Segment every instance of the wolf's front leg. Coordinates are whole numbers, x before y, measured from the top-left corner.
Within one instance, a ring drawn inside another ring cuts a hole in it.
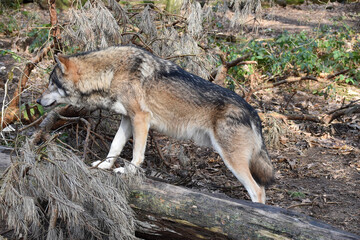
[[[122,173],[127,172],[135,172],[136,168],[136,167],[140,167],[144,159],[144,156],[145,152],[148,133],[150,125],[150,114],[145,112],[139,112],[134,116],[132,120],[133,132],[134,147],[133,148],[133,158],[130,165],[125,169],[123,168],[117,168],[113,171]]]
[[[132,127],[130,118],[126,116],[122,116],[122,120],[121,121],[120,126],[112,142],[109,153],[104,161],[96,161],[92,163],[92,167],[93,166],[103,169],[109,169],[113,166],[116,159],[120,154],[124,146],[128,140],[131,136],[132,132]]]

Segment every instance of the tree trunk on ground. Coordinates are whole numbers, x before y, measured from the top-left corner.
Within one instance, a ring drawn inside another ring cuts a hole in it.
[[[337,229],[307,216],[291,211],[276,207],[239,200],[232,199],[222,196],[221,197],[193,191],[185,188],[151,180],[147,180],[141,185],[131,190],[130,203],[137,215],[139,222],[137,236],[146,239],[182,239],[272,239],[360,239],[360,237]]]

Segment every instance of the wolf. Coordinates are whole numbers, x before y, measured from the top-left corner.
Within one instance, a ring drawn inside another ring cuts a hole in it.
[[[49,107],[64,103],[92,109],[99,108],[109,110],[122,115],[120,126],[113,140],[106,160],[93,162],[93,166],[103,169],[111,169],[117,157],[121,152],[128,139],[132,136],[134,141],[131,166],[139,167],[143,161],[149,129],[153,129],[168,136],[180,139],[190,139],[200,146],[212,147],[221,157],[226,165],[247,190],[253,202],[265,203],[265,187],[274,180],[274,171],[262,135],[262,128],[260,119],[256,111],[242,98],[232,91],[221,87],[184,70],[173,62],[158,57],[140,48],[132,46],[117,46],[101,50],[82,53],[69,56],[59,55],[55,58],[57,63],[50,75],[48,88],[37,102],[45,107]],[[131,169],[115,168],[115,172],[131,171]]]

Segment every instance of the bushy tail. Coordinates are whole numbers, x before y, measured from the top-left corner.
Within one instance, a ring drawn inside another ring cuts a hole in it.
[[[258,153],[254,154],[250,162],[250,171],[253,177],[258,184],[262,186],[267,186],[273,183],[274,181],[274,169],[272,165],[271,161],[266,150],[262,149],[258,152]]]

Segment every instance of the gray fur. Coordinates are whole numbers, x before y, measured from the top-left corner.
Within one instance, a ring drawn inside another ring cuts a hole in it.
[[[101,108],[111,110],[126,116],[126,121],[130,121],[135,139],[142,139],[135,142],[132,165],[139,166],[143,160],[148,129],[152,128],[167,135],[181,139],[191,139],[200,145],[211,146],[219,153],[229,168],[244,185],[249,192],[253,201],[265,202],[265,195],[263,186],[271,182],[273,178],[273,169],[262,137],[261,122],[257,113],[246,101],[233,92],[214,84],[184,70],[172,62],[159,58],[142,49],[129,46],[121,46],[108,48],[104,50],[79,54],[67,57],[59,56],[58,63],[53,70],[60,83],[56,85],[65,92],[65,96],[54,92],[60,91],[52,89],[51,83],[48,91],[40,98],[40,103],[44,105],[59,103],[65,103],[90,108]],[[110,152],[118,154],[113,148],[123,148],[123,143],[130,136],[121,135],[122,129],[112,145]],[[95,162],[101,168],[112,168],[116,157],[109,153],[108,158],[104,163]],[[123,168],[115,171],[124,172]]]

